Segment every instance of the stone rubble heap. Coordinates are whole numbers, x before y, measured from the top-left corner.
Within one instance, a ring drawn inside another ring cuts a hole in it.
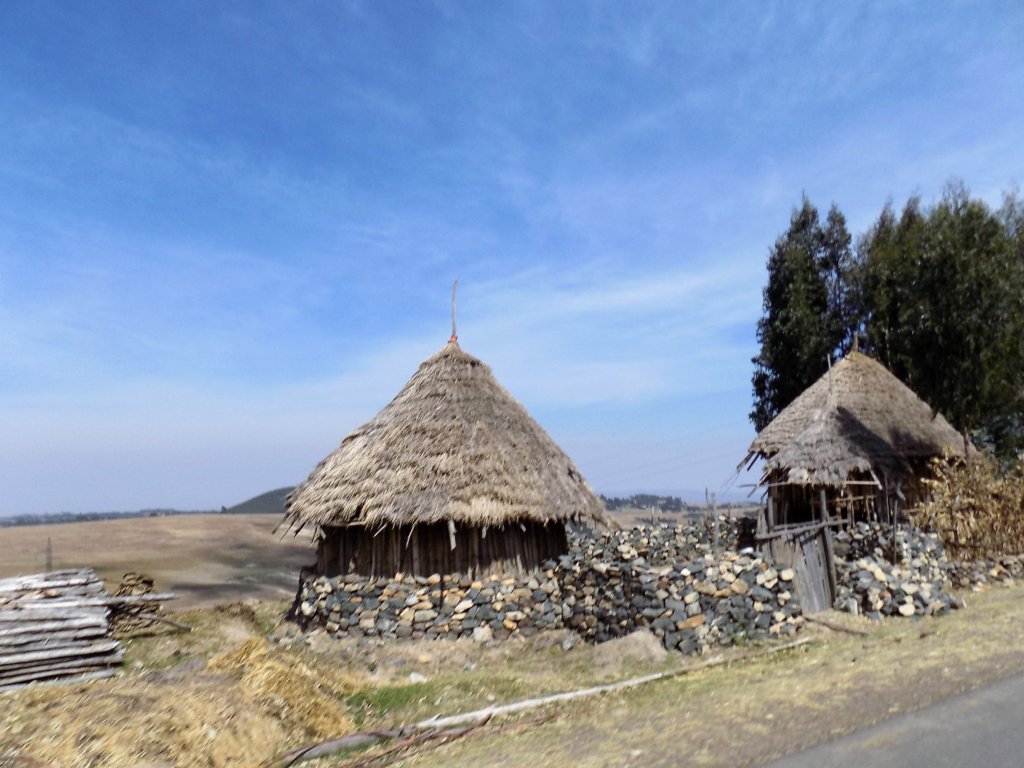
[[[641,525],[601,535],[576,531],[569,533],[569,552],[531,576],[396,576],[390,579],[366,579],[356,575],[308,578],[297,609],[303,624],[322,626],[329,632],[372,637],[423,638],[471,636],[480,641],[530,635],[545,628],[569,628],[588,641],[603,642],[648,627],[668,648],[696,654],[712,646],[742,643],[796,632],[804,621],[795,592],[794,573],[740,547],[751,540],[752,522],[719,517],[717,528],[711,518],[680,524]],[[1024,577],[1024,557],[1002,557],[998,561],[948,562],[939,537],[905,525],[897,530],[894,559],[892,529],[888,525],[860,523],[834,534],[838,587],[834,608],[876,619],[886,616],[920,616],[945,613],[964,604],[947,592],[949,585],[960,588]]]
[[[885,616],[905,616],[941,614],[962,606],[962,601],[946,592],[950,565],[938,535],[901,525],[896,534],[896,555],[893,559],[893,541],[891,525],[861,522],[851,529],[838,531],[834,538],[838,586],[834,608],[875,619]]]
[[[691,561],[655,566],[624,544],[609,550],[597,539],[580,559],[562,558],[560,573],[563,613],[567,625],[586,639],[599,642],[627,635],[641,627],[649,627],[668,649],[691,653],[701,652],[711,645],[724,645],[794,633],[804,620],[793,591],[793,570],[778,571],[759,557],[726,552],[717,557],[709,553]]]
[[[328,632],[364,636],[419,638],[472,636],[479,640],[531,634],[542,628],[569,627],[588,640],[601,642],[648,626],[667,648],[695,654],[711,646],[792,634],[804,622],[793,589],[794,574],[788,569],[779,571],[761,557],[724,550],[715,555],[713,521],[705,520],[689,526],[640,526],[604,535],[572,533],[569,552],[532,577],[397,577],[368,580],[359,576],[317,577],[306,580],[298,608],[303,622],[324,627]],[[717,538],[723,545],[734,543],[741,534],[737,524],[721,516]]]
[[[479,639],[506,638],[515,633],[528,637],[540,628],[562,627],[562,609],[558,599],[559,586],[551,569],[526,579],[490,577],[481,580],[458,576],[443,578],[439,575],[420,577],[397,575],[391,579],[366,579],[355,574],[330,578],[322,576],[309,579],[304,586],[299,612],[305,623],[322,625],[328,632],[362,636],[386,636],[415,639],[472,635]]]
[[[1010,583],[1019,578],[1024,577],[1024,556],[1016,555],[1006,555],[995,560],[989,559],[982,559],[965,562],[950,562],[948,568],[949,577],[954,588],[975,588],[994,583]]]
[[[689,519],[682,526],[662,522],[652,525],[645,523],[599,535],[587,531],[570,533],[570,554],[580,551],[591,550],[599,543],[602,550],[618,552],[621,558],[630,559],[639,557],[657,566],[693,560],[715,552],[715,524],[712,518]],[[735,550],[752,543],[755,521],[747,518],[734,519],[720,514],[717,521],[718,551]]]

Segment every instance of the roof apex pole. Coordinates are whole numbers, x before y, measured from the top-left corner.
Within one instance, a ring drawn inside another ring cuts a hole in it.
[[[457,278],[453,281],[452,294],[452,332],[449,343],[457,343],[456,322],[456,291],[458,282]]]

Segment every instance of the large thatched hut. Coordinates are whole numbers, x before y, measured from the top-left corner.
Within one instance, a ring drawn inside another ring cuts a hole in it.
[[[287,498],[284,524],[295,530],[315,525],[318,542],[317,572],[327,575],[354,573],[370,576],[415,575],[528,571],[567,550],[566,525],[574,520],[586,524],[604,523],[604,508],[576,467],[518,402],[496,381],[488,367],[461,349],[454,339],[422,364],[398,395],[370,421],[348,435]]]
[[[830,532],[833,526],[864,520],[897,521],[899,508],[915,505],[926,497],[931,460],[965,456],[968,447],[963,436],[880,363],[855,350],[851,352],[790,404],[753,440],[745,461],[764,460],[761,484],[766,490],[766,504],[759,522],[759,537],[775,560],[795,566],[798,576],[797,586],[806,610],[815,611],[830,607],[837,591]]]
[[[887,493],[913,505],[927,492],[921,481],[929,475],[928,464],[934,458],[965,456],[965,438],[880,363],[855,350],[842,359],[779,414],[752,442],[747,459],[764,458],[763,485],[767,487],[778,522],[795,522],[809,515],[824,489],[835,512],[883,515]]]

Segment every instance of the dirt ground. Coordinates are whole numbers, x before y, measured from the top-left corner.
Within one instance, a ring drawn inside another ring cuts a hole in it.
[[[939,700],[1024,670],[1024,589],[1015,586],[967,596],[969,609],[949,616],[916,621],[886,620],[877,625],[836,617],[871,630],[867,638],[817,629],[818,642],[759,661],[741,663],[655,683],[610,697],[569,706],[548,723],[511,733],[480,733],[446,745],[425,749],[394,764],[406,766],[478,766],[485,763],[507,766],[708,766],[735,767],[757,765],[873,723],[893,714],[918,709]]]
[[[126,571],[140,570],[154,577],[159,591],[173,591],[181,596],[173,605],[178,609],[241,599],[276,599],[295,593],[299,568],[316,560],[308,534],[304,532],[297,537],[272,534],[280,518],[275,515],[227,515],[209,514],[153,517],[0,528],[0,578],[43,571],[48,538],[51,543],[54,568],[93,567],[112,591]]]
[[[128,569],[154,574],[159,589],[181,592],[183,599],[169,603],[173,618],[193,628],[186,634],[166,628],[155,636],[127,639],[125,669],[116,679],[62,686],[34,686],[0,694],[0,768],[135,766],[256,766],[292,748],[357,731],[378,729],[659,671],[679,671],[702,660],[667,653],[641,636],[595,647],[580,643],[564,651],[567,632],[548,632],[529,639],[480,645],[470,639],[410,642],[330,638],[318,632],[303,635],[282,620],[300,567],[312,559],[308,541],[274,538],[272,516],[207,515],[0,529],[0,576],[36,571],[48,535],[58,565],[91,565],[113,583]],[[543,711],[544,723],[535,723],[533,714],[489,725],[449,745],[427,744],[373,761],[382,749],[305,764],[317,768],[361,761],[360,765],[455,766],[739,766],[754,765],[1024,669],[1024,585],[966,594],[967,609],[937,619],[868,621],[839,615],[832,618],[870,632],[866,637],[813,627],[811,644],[759,660],[730,664]]]
[[[356,731],[393,727],[440,714],[450,714],[658,671],[678,671],[701,660],[664,653],[638,637],[596,647],[580,644],[564,651],[565,632],[545,633],[526,640],[480,645],[467,638],[454,641],[393,642],[330,638],[318,632],[303,636],[280,620],[288,601],[232,602],[174,614],[194,631],[127,640],[125,673],[116,679],[68,686],[38,686],[0,694],[0,768],[115,766],[255,766],[291,748]],[[452,766],[508,765],[513,766],[750,766],[1024,669],[1024,587],[1012,586],[967,595],[968,609],[944,617],[915,620],[890,619],[877,624],[839,615],[832,619],[870,631],[866,638],[817,627],[808,633],[813,643],[762,659],[726,665],[547,710],[543,724],[534,724],[534,714],[490,725],[449,745],[426,745],[373,762],[374,751],[305,763],[310,768],[324,768],[360,758],[365,765]]]

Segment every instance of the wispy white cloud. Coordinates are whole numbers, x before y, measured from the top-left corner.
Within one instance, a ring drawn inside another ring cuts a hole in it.
[[[11,510],[224,503],[300,477],[350,429],[371,416],[446,338],[448,281],[460,278],[459,337],[573,454],[600,490],[701,488],[728,474],[749,441],[749,377],[766,255],[804,190],[822,210],[835,200],[856,232],[868,225],[887,198],[934,194],[954,175],[995,205],[1001,190],[1024,175],[1019,152],[1022,14],[955,7],[940,15],[920,3],[816,7],[564,6],[541,4],[417,6],[399,13],[371,2],[220,11],[184,4],[172,31],[154,23],[145,49],[113,19],[96,25],[22,8],[5,15],[0,43],[0,145],[0,465]],[[67,483],[53,483],[54,466],[65,467]]]

